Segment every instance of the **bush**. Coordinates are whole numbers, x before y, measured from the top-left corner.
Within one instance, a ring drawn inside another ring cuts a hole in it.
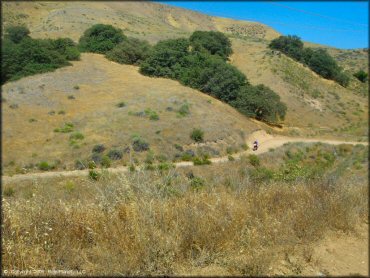
[[[272,40],[268,47],[279,50],[288,56],[308,66],[311,70],[315,72],[324,78],[336,81],[339,84],[345,87],[349,84],[349,78],[342,70],[338,65],[336,61],[329,55],[325,49],[304,48],[303,43],[298,36],[289,36],[280,36],[279,38]]]
[[[16,80],[22,77],[55,70],[56,69],[70,64],[67,60],[74,60],[70,56],[56,48],[55,41],[48,39],[33,39],[25,35],[18,43],[15,43],[9,39],[2,40],[2,61],[1,82],[4,83],[9,80],[11,81]]]
[[[226,60],[232,53],[231,42],[223,33],[215,31],[196,31],[190,36],[189,40],[194,51],[207,52],[212,55],[217,55]]]
[[[360,70],[353,74],[354,76],[355,77],[360,81],[364,83],[367,81],[368,77],[368,73],[362,70]]]
[[[187,103],[185,103],[181,105],[178,111],[178,114],[183,117],[189,115],[190,113],[189,104]]]
[[[81,51],[99,53],[104,54],[113,49],[117,45],[127,39],[121,30],[112,26],[113,25],[96,24],[86,30],[79,40],[79,47]]]
[[[240,88],[247,84],[248,84],[246,77],[237,68],[232,65],[225,63],[225,61],[217,57],[202,53],[196,53],[198,52],[185,56],[182,61],[183,66],[177,75],[181,83],[185,85],[199,90],[204,93],[211,95],[223,101],[228,102],[236,99]]]
[[[101,175],[100,173],[99,173],[95,170],[91,170],[93,169],[89,170],[89,178],[92,180],[96,181],[100,179]]]
[[[194,165],[208,165],[212,163],[209,159],[209,157],[208,156],[204,156],[202,157],[194,157],[193,160]]]
[[[102,166],[106,168],[109,168],[111,165],[111,161],[109,157],[109,156],[104,155],[102,158],[101,163]]]
[[[104,152],[105,148],[106,149],[104,145],[102,144],[98,144],[94,146],[92,150],[93,154],[94,152],[96,153],[100,153]]]
[[[123,155],[123,152],[121,150],[115,149],[113,149],[108,152],[108,157],[113,160],[118,160],[122,159]]]
[[[289,35],[287,36],[281,36],[271,41],[269,45],[270,48],[279,50],[288,56],[293,58],[296,60],[301,61],[303,57],[303,43],[298,36],[293,35],[293,36]]]
[[[14,43],[18,43],[24,39],[25,38],[29,38],[30,31],[29,31],[27,27],[23,26],[10,26],[5,29],[5,38],[9,39],[10,40]]]
[[[171,40],[166,40],[158,42],[153,48],[149,57],[145,61],[140,64],[140,72],[146,75],[153,76],[175,78],[178,74],[179,70],[181,72],[181,63],[183,58],[188,54],[189,42],[187,39],[173,39]]]
[[[116,106],[119,108],[125,107],[126,106],[125,102],[119,102]]]
[[[132,146],[134,150],[134,151],[139,152],[145,151],[149,150],[149,143],[148,143],[143,139],[139,136],[134,136],[133,139]]]
[[[91,160],[96,164],[100,164],[102,160],[102,155],[99,153],[93,153],[91,157]]]
[[[193,189],[197,190],[202,189],[205,185],[205,180],[199,177],[193,177],[191,180],[190,185]]]
[[[53,169],[54,167],[51,165],[46,161],[41,161],[43,162],[38,163],[38,165],[37,165],[39,170],[46,171]]]
[[[259,120],[270,122],[275,122],[279,120],[284,120],[287,108],[285,104],[280,101],[280,96],[278,95],[269,88],[263,85],[259,85],[255,86],[246,86],[241,90],[237,100],[230,103],[242,113],[250,117],[253,117]]]
[[[70,140],[82,140],[84,139],[84,135],[81,133],[79,132],[75,132],[70,135]]]
[[[195,141],[198,142],[202,142],[204,137],[204,132],[200,129],[193,129],[193,130],[190,135],[190,138]]]
[[[153,121],[159,120],[159,117],[156,111],[154,111],[149,108],[144,111],[145,113],[145,115],[149,116],[150,121],[151,120],[155,120]]]
[[[54,129],[54,132],[68,133],[73,131],[74,126],[73,123],[65,123],[63,127],[61,128]]]
[[[258,156],[253,154],[250,154],[248,157],[249,161],[252,166],[256,167],[260,166],[260,160]]]
[[[160,171],[167,171],[171,169],[175,168],[175,165],[171,163],[165,162],[161,162],[163,163],[158,164],[157,169]]]
[[[110,60],[123,64],[138,65],[148,57],[151,49],[151,46],[145,41],[134,38],[129,38],[122,42],[113,48],[113,49],[106,53],[106,57]]]

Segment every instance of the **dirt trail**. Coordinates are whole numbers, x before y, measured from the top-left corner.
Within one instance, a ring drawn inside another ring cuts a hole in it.
[[[261,154],[266,152],[270,149],[279,147],[286,143],[293,142],[300,142],[311,143],[318,142],[336,145],[341,144],[350,144],[354,145],[358,144],[367,145],[367,142],[352,142],[332,140],[299,138],[295,137],[275,136],[268,134],[263,130],[258,130],[250,135],[247,140],[247,143],[251,149],[254,140],[258,140],[260,146],[257,151],[248,150],[234,154],[233,157],[237,159],[242,155],[254,153],[255,154]],[[73,170],[71,171],[47,172],[36,173],[22,174],[11,176],[2,176],[2,180],[4,183],[15,182],[37,178],[64,177],[86,176],[89,170]],[[111,173],[121,173],[129,171],[128,167],[121,166],[114,168],[105,169]],[[221,163],[229,161],[228,156],[218,157],[210,159],[212,163]],[[176,168],[192,166],[194,163],[187,161],[183,161],[175,163]]]

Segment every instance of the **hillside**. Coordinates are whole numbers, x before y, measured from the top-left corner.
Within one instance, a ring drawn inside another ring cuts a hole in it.
[[[208,16],[187,10],[151,2],[30,2],[2,2],[3,28],[15,24],[25,24],[31,30],[20,26],[8,29],[3,43],[2,86],[2,224],[1,229],[3,249],[1,266],[3,275],[129,275],[259,276],[274,275],[349,276],[368,275],[368,153],[368,85],[352,77],[347,89],[318,75],[306,67],[267,45],[280,34],[264,24]],[[368,52],[364,50],[341,50],[305,42],[305,46],[326,48],[349,75],[367,67]],[[35,40],[41,38],[71,37],[76,43],[85,30],[98,23],[85,34],[78,47],[71,39]],[[189,38],[158,43],[163,38]],[[215,30],[223,32],[194,32],[197,30]],[[124,35],[148,41],[152,45]],[[252,147],[258,139],[258,150]]]
[[[68,36],[77,41],[85,29],[96,23],[111,24],[122,29],[126,35],[141,38],[153,43],[166,38],[188,37],[195,30],[216,30],[227,33],[232,40],[234,53],[231,60],[248,78],[252,84],[262,83],[270,87],[279,94],[288,107],[283,133],[293,135],[340,137],[344,139],[365,140],[368,132],[368,126],[367,83],[363,84],[353,77],[348,88],[344,88],[333,82],[323,79],[307,68],[285,56],[269,50],[267,46],[270,40],[280,35],[267,25],[256,23],[209,16],[188,10],[150,2],[96,2],[92,3],[68,2],[53,3],[43,2],[17,3],[3,3],[4,11],[4,26],[17,23],[24,23],[30,28],[32,37],[38,38]],[[359,50],[340,50],[323,46],[337,59],[338,63],[352,74],[359,69],[366,69],[368,52]],[[320,47],[322,46],[306,43],[308,46]]]
[[[141,75],[136,67],[114,63],[97,54],[83,54],[81,61],[73,62],[73,66],[60,69],[54,72],[27,77],[17,81],[8,83],[3,86],[3,132],[2,136],[3,152],[3,162],[7,173],[18,172],[24,167],[31,171],[40,160],[58,164],[56,168],[74,169],[76,159],[85,160],[91,157],[93,145],[104,144],[108,150],[117,148],[121,150],[132,144],[132,135],[140,135],[150,146],[155,155],[163,155],[172,160],[176,154],[181,155],[180,149],[192,149],[195,153],[204,151],[215,156],[225,154],[228,147],[239,149],[248,134],[259,126],[227,105],[198,91],[182,86],[178,82],[160,78],[152,78]],[[70,140],[71,133],[62,133],[53,131],[62,127],[67,123],[74,123],[73,132],[79,132],[85,137],[81,140]],[[204,132],[204,140],[208,143],[198,147],[189,136],[193,128],[201,128]],[[122,163],[129,163],[131,159],[145,159],[145,153],[136,153],[131,156],[125,154]],[[147,109],[154,111],[159,115],[159,120],[152,120],[144,114]],[[189,107],[189,115],[181,116],[178,111],[184,105]],[[121,102],[125,102],[125,107],[116,107]]]

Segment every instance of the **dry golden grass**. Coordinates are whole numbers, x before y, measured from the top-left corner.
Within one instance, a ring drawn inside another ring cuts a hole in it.
[[[300,274],[306,265],[315,264],[311,259],[313,243],[321,239],[330,231],[351,232],[368,218],[368,188],[365,182],[350,178],[337,180],[334,184],[324,177],[313,182],[273,183],[255,183],[245,171],[251,167],[246,160],[226,165],[214,165],[190,168],[179,172],[138,172],[125,175],[105,175],[97,183],[86,179],[39,181],[29,184],[16,185],[14,195],[3,198],[3,269],[9,270],[50,269],[78,270],[95,275],[113,274],[136,275],[186,273],[216,275],[222,273],[232,275],[267,275],[275,272],[271,267],[287,256],[297,256],[297,261],[289,266],[288,274]],[[204,186],[196,190],[184,174],[191,170],[205,181]]]
[[[225,155],[228,145],[238,147],[244,143],[245,137],[259,126],[228,105],[205,94],[181,85],[176,81],[160,78],[152,78],[141,75],[136,67],[114,63],[97,54],[82,54],[82,61],[74,62],[73,66],[59,69],[55,72],[27,77],[15,82],[4,84],[2,97],[7,100],[3,107],[3,162],[9,173],[20,167],[45,160],[51,162],[61,160],[59,168],[73,169],[75,160],[89,158],[94,144],[104,144],[108,149],[115,148],[123,149],[132,143],[132,135],[138,134],[149,143],[152,151],[157,155],[164,155],[171,161],[175,153],[180,153],[173,145],[177,144],[186,147],[194,142],[189,136],[194,127],[204,130],[204,140],[209,143],[209,147]],[[78,148],[70,145],[70,133],[56,133],[54,129],[63,127],[66,122],[73,122],[75,131],[81,132],[86,137],[78,142]],[[157,112],[160,120],[154,121],[146,117],[134,116],[135,113],[144,111],[149,108]],[[178,111],[185,102],[189,104],[190,115],[180,117]],[[119,164],[129,163],[130,156],[126,154]],[[135,153],[134,156],[141,160],[145,158],[146,153]],[[18,104],[18,109],[9,108],[10,104]],[[126,105],[120,109],[117,104],[123,101]],[[73,95],[76,99],[69,99],[68,95]],[[12,161],[16,163],[12,166],[7,165]],[[49,115],[49,111],[54,111],[55,115]],[[172,111],[168,111],[168,107],[172,107]],[[58,114],[62,110],[66,114]],[[37,120],[30,123],[30,119]]]

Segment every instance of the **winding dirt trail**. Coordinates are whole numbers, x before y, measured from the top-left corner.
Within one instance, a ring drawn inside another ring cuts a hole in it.
[[[240,158],[242,155],[254,153],[258,155],[267,152],[272,148],[276,148],[290,142],[300,142],[311,143],[320,142],[334,145],[347,144],[355,145],[357,144],[368,145],[368,142],[340,141],[335,140],[313,139],[295,137],[275,136],[268,134],[263,130],[258,130],[250,135],[247,140],[247,142],[250,148],[253,141],[258,140],[260,146],[258,150],[253,152],[252,150],[243,151],[232,155],[236,159]],[[39,178],[64,177],[75,177],[88,175],[89,169],[79,170],[52,172],[46,172],[21,174],[10,176],[2,176],[2,183],[17,182]],[[129,168],[125,166],[118,167],[105,169],[111,173],[121,173],[128,172]],[[210,160],[213,164],[218,163],[229,162],[228,156],[212,158]],[[193,166],[193,162],[187,161],[183,161],[175,163],[176,168]]]

